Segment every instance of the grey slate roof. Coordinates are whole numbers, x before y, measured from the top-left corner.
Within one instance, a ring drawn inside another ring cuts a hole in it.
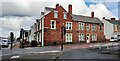
[[[107,21],[115,25],[120,25],[120,20],[114,20],[104,19]]]
[[[46,10],[51,11],[55,9],[56,8],[46,7],[45,8]]]
[[[72,14],[71,16],[72,16],[74,21],[86,22],[91,23],[101,23],[102,25],[102,21],[101,21],[97,18],[93,17],[95,18],[88,17],[88,16],[76,15]]]
[[[102,21],[98,20],[100,19],[93,17],[95,18],[93,18],[86,16],[80,15],[76,15],[72,14],[71,16],[72,16],[74,21],[78,21],[91,23],[102,23]],[[45,8],[46,10],[51,11],[55,9],[56,8],[46,7]]]

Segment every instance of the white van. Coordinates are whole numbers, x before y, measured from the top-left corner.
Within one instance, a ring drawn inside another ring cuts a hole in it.
[[[120,41],[120,35],[113,35],[115,36],[111,36],[110,41],[112,42],[116,42]]]

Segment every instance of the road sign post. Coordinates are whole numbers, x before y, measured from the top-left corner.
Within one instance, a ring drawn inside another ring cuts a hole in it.
[[[65,29],[64,24],[61,28],[61,39],[62,37],[61,46],[61,50],[62,52],[64,48],[63,43],[64,45],[64,36],[66,33],[66,27]]]

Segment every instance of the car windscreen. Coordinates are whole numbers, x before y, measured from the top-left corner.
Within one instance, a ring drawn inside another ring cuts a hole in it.
[[[111,37],[111,39],[114,39],[114,37]]]
[[[7,40],[2,40],[2,42],[7,42]]]

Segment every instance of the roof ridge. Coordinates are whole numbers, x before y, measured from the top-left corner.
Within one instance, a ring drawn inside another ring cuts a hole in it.
[[[120,20],[116,20],[106,19],[104,20],[116,21],[120,22]]]
[[[56,8],[50,7],[44,7],[47,8],[55,9]]]
[[[80,15],[75,14],[71,14],[73,15],[85,17],[91,18],[93,17],[82,15],[78,14]],[[94,18],[99,19],[98,17],[94,17]]]

